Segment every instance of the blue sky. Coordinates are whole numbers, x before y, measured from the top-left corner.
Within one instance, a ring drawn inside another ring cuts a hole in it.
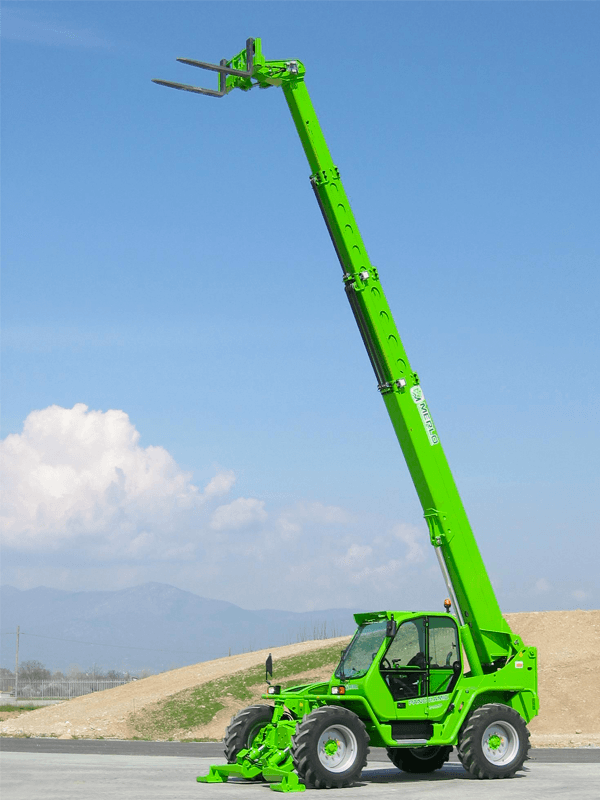
[[[154,579],[250,608],[439,607],[445,593],[418,503],[342,290],[340,271],[308,182],[309,171],[281,92],[273,89],[214,100],[157,87],[151,77],[208,85],[211,75],[176,63],[179,56],[216,62],[241,50],[248,36],[261,36],[266,58],[300,58],[307,66],[307,85],[414,367],[418,372],[502,607],[507,611],[599,607],[598,465],[599,119],[597,36],[600,8],[597,3],[311,2],[7,2],[2,4],[3,434],[8,476],[2,580],[21,588],[116,589]]]

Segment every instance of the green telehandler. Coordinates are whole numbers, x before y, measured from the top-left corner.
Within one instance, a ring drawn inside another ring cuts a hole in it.
[[[271,703],[246,707],[231,720],[224,741],[227,764],[214,766],[199,782],[226,782],[229,776],[268,781],[274,791],[303,791],[307,788],[345,787],[357,780],[366,764],[369,746],[385,747],[394,766],[411,773],[427,773],[442,768],[454,746],[465,769],[478,779],[511,777],[522,768],[530,747],[527,724],[538,712],[536,648],[526,646],[504,620],[440,442],[418,375],[412,370],[380,283],[378,271],[370,262],[339,175],[330,154],[305,84],[305,66],[298,60],[267,61],[262,54],[260,39],[247,39],[245,50],[218,65],[187,59],[177,61],[218,73],[218,90],[159,80],[160,85],[219,98],[236,89],[281,87],[311,169],[311,184],[342,268],[344,288],[423,509],[431,541],[449,593],[444,612],[384,611],[355,614],[357,629],[329,682],[285,688],[270,684],[263,698]],[[267,659],[267,680],[273,664]]]

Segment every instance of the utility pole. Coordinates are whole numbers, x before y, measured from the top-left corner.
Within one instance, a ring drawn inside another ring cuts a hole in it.
[[[17,626],[16,633],[16,650],[15,673],[15,682],[14,689],[15,701],[18,697],[18,682],[19,660],[19,644],[20,630],[20,626]]]

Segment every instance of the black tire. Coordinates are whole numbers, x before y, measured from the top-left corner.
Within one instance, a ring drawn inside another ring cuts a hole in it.
[[[299,777],[308,788],[322,789],[327,788],[339,788],[352,784],[360,775],[367,762],[369,738],[362,720],[354,713],[343,707],[323,706],[308,714],[298,726],[295,734],[292,739],[292,754],[295,769]]]
[[[228,763],[234,763],[239,752],[251,746],[253,740],[261,729],[271,722],[274,710],[272,706],[260,705],[254,705],[242,710],[232,718],[224,736],[224,746],[225,754]]]
[[[466,770],[476,777],[482,779],[505,778],[512,777],[522,768],[530,747],[529,732],[523,719],[516,710],[501,704],[487,704],[473,711],[467,719],[459,735],[458,756]]]
[[[431,746],[433,747],[411,748],[387,748],[388,757],[397,768],[409,773],[429,773],[442,767],[447,761],[452,750],[452,747],[446,746]]]

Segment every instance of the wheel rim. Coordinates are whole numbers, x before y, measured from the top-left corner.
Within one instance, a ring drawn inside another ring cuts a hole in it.
[[[519,748],[519,737],[515,728],[509,723],[505,721],[499,721],[491,724],[486,728],[482,738],[482,748],[485,758],[491,763],[497,766],[504,766],[511,763],[517,755]]]
[[[318,756],[320,763],[330,771],[336,773],[343,772],[353,764],[357,757],[358,747],[356,736],[350,729],[343,725],[332,725],[325,729],[319,738],[318,745]]]

